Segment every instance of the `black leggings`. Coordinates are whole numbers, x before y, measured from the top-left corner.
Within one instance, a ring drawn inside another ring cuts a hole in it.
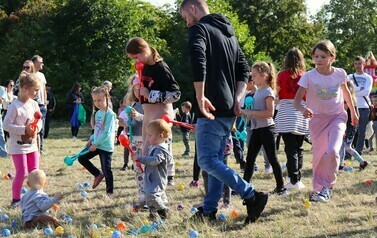
[[[274,176],[276,181],[276,185],[278,189],[284,188],[284,184],[282,174],[282,170],[277,158],[275,138],[276,134],[275,129],[275,125],[271,125],[271,126],[255,129],[252,130],[250,139],[248,147],[248,151],[246,161],[246,165],[245,169],[244,178],[246,181],[250,182],[252,176],[254,171],[254,165],[259,152],[263,144],[263,146],[268,160],[272,167]]]

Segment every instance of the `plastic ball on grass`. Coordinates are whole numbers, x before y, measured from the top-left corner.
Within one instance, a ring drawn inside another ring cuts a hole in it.
[[[128,233],[128,234],[133,235],[137,235],[138,234],[138,230],[134,228],[135,229],[131,229]]]
[[[353,171],[353,167],[351,166],[347,167],[344,167],[344,171],[350,172]]]
[[[49,227],[44,229],[44,233],[43,234],[47,236],[51,235],[55,232],[52,230],[53,229]]]
[[[185,188],[183,184],[179,184],[177,187],[179,191],[183,190]]]
[[[83,185],[80,183],[79,184],[78,183],[76,187],[78,187],[76,188],[80,190],[83,189]]]
[[[90,185],[90,183],[88,182],[86,182],[82,185],[86,188],[88,188]]]
[[[60,207],[56,204],[55,203],[52,207],[52,210],[57,211],[59,208]]]
[[[178,212],[179,211],[183,210],[184,207],[183,204],[179,204],[177,207]]]
[[[15,227],[19,226],[19,222],[17,221],[12,221],[11,226],[13,228],[17,228]]]
[[[89,230],[98,230],[98,228],[96,224],[92,224],[89,226]]]
[[[55,228],[55,230],[56,234],[61,235],[65,234],[64,233],[64,228],[61,226],[59,226]]]
[[[236,210],[232,210],[231,215],[233,218],[237,218],[239,215],[239,214]]]
[[[305,202],[304,200],[304,206],[308,208],[310,208],[312,206],[311,202],[306,200]]]
[[[346,167],[350,167],[351,163],[348,161],[346,161],[345,164]]]
[[[22,188],[21,190],[21,194],[25,194],[27,191],[27,189],[26,188]]]
[[[194,207],[192,207],[190,211],[190,213],[194,214],[199,211],[198,210],[198,209]]]
[[[11,236],[11,231],[9,229],[5,228],[4,230],[3,228],[1,235],[2,233],[2,237],[6,237]]]
[[[143,234],[148,233],[150,233],[152,229],[151,228],[151,227],[147,225],[143,225],[139,230],[139,232]]]
[[[199,233],[195,230],[190,230],[189,234],[189,238],[195,238],[199,237]]]
[[[121,232],[116,230],[116,231],[113,232],[111,237],[114,238],[122,238],[122,236]]]
[[[81,194],[82,197],[86,197],[87,193],[86,191],[82,191]]]
[[[223,213],[221,213],[218,218],[220,219],[218,220],[225,221],[226,221],[226,215]]]
[[[126,230],[127,228],[126,224],[124,223],[126,222],[121,221],[117,223],[117,230],[122,231]]]
[[[4,178],[6,180],[10,180],[9,176],[5,175]]]
[[[9,216],[6,214],[2,214],[1,216],[1,220],[4,221],[9,219]]]
[[[371,179],[367,179],[365,182],[365,183],[367,186],[371,186],[373,182]]]

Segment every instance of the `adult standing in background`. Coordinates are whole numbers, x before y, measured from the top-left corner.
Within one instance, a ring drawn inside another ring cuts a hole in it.
[[[1,121],[0,119],[0,157],[4,157],[3,158],[7,157],[7,153],[4,136],[3,123],[2,119]],[[6,101],[6,89],[4,87],[0,86],[0,109],[2,108],[2,104],[5,99]]]
[[[249,75],[249,66],[234,34],[234,30],[228,19],[219,14],[210,14],[206,0],[183,0],[180,7],[180,13],[189,28],[189,52],[193,75],[194,86],[200,112],[196,125],[196,140],[198,165],[208,173],[208,191],[204,199],[203,205],[193,217],[201,220],[205,217],[211,220],[216,220],[218,202],[221,197],[222,189],[224,183],[240,195],[247,207],[248,216],[244,223],[255,222],[263,211],[268,199],[268,195],[260,192],[256,192],[251,184],[244,180],[233,170],[223,163],[225,146],[236,116],[241,116],[241,99],[244,94]]]
[[[76,122],[77,123],[72,123],[72,116],[73,116],[76,104],[84,103],[84,101],[83,94],[79,91],[81,91],[81,87],[80,83],[76,82],[71,89],[67,95],[66,103],[67,103],[69,110],[69,119],[71,123],[71,127],[72,139],[76,141],[77,137],[79,131],[80,123],[79,124],[77,119]]]
[[[109,81],[107,80],[103,82],[103,85],[107,87],[109,92],[110,98],[109,107],[115,112],[117,112],[119,108],[119,100],[112,94],[113,84]]]
[[[51,91],[51,85],[47,84],[46,83],[47,99],[47,111],[45,125],[44,139],[46,139],[48,137],[50,125],[51,120],[53,112],[54,112],[56,104],[55,96],[54,95]]]
[[[359,113],[359,126],[357,134],[356,150],[360,155],[362,154],[365,141],[365,137],[366,127],[369,121],[369,114],[370,110],[369,106],[371,103],[369,96],[372,88],[372,77],[364,72],[365,60],[362,56],[357,56],[354,61],[354,65],[356,72],[349,75],[349,79],[354,83],[355,88],[355,92],[357,100],[357,106]]]
[[[22,73],[35,73],[35,68],[34,63],[30,60],[25,60],[23,64],[23,69],[19,77],[16,81],[15,86],[13,90],[14,91],[14,95],[18,96],[19,89],[20,77]]]
[[[40,86],[36,99],[43,117],[42,118],[42,128],[39,134],[40,138],[40,150],[41,154],[44,154],[43,147],[45,126],[45,122],[47,113],[47,95],[46,86],[47,82],[44,74],[39,71],[43,70],[44,64],[43,59],[42,57],[38,55],[34,55],[31,60],[34,64],[35,70],[35,72],[40,81]]]

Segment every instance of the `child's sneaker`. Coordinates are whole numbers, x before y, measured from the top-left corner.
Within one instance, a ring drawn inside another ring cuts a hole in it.
[[[161,219],[164,220],[168,218],[168,216],[169,210],[167,209],[160,209],[162,210],[157,210],[157,212]]]
[[[127,165],[123,165],[123,168],[122,166],[121,171],[125,171],[129,169],[129,166]]]
[[[255,192],[255,195],[252,197],[243,201],[243,205],[246,205],[248,217],[245,219],[245,224],[247,224],[255,222],[259,217],[264,209],[266,204],[267,204],[268,198],[268,194],[267,194],[260,192]]]
[[[323,187],[321,191],[318,195],[317,197],[317,201],[324,203],[327,203],[329,201],[331,193],[331,189],[329,188]]]
[[[10,205],[11,207],[16,208],[20,208],[21,206],[21,200],[12,200],[11,204]]]
[[[289,183],[285,185],[285,188],[288,190],[295,190],[299,189],[297,190],[304,189],[305,187],[305,185],[300,181],[296,182],[295,184],[292,184],[290,181]]]
[[[187,157],[190,156],[190,152],[185,151],[181,156],[183,157]]]
[[[175,184],[174,179],[174,177],[172,176],[168,176],[168,185],[173,186]]]
[[[92,187],[92,189],[95,189],[101,182],[104,178],[104,174],[102,172],[96,177],[95,177]]]
[[[191,182],[189,185],[190,188],[198,188],[199,186],[199,182],[194,180],[192,181]]]
[[[271,196],[273,194],[280,196],[284,196],[288,195],[287,189],[283,187],[284,188],[276,188],[272,191],[270,192]]]
[[[310,194],[309,201],[310,202],[318,202],[317,198],[318,196],[318,192],[314,191]]]
[[[369,162],[365,160],[363,161],[361,161],[359,165],[359,169],[362,170],[363,170],[368,166]]]

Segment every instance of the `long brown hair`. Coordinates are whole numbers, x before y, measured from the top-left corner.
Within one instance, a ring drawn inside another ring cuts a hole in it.
[[[286,55],[284,60],[283,69],[289,72],[292,76],[292,78],[295,78],[306,71],[306,67],[304,58],[303,54],[298,48],[294,47],[288,51]]]
[[[159,54],[157,50],[153,47],[148,44],[143,38],[137,37],[132,37],[127,43],[125,53],[128,54],[137,54],[141,53],[144,49],[148,49],[149,48],[153,57],[154,61],[157,62],[162,61],[163,59]]]
[[[267,75],[267,83],[275,92],[276,88],[276,73],[275,68],[272,63],[266,62],[257,62],[253,64],[252,69],[256,69],[259,73],[266,73]]]

